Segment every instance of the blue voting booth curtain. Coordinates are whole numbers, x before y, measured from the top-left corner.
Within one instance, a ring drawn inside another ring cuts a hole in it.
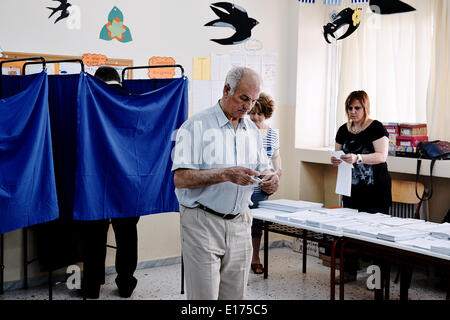
[[[4,233],[21,228],[53,220],[58,217],[58,207],[52,156],[52,148],[50,131],[48,97],[47,92],[48,86],[47,74],[43,72],[35,76],[27,78],[29,85],[25,90],[14,95],[8,94],[2,95],[9,98],[0,99],[0,233]]]
[[[72,74],[68,75],[48,75],[48,81],[49,85],[48,94],[50,117],[50,123],[52,134],[53,157],[58,199],[60,218],[72,220],[73,216],[73,209],[75,182],[76,158],[77,107],[78,89],[79,81],[83,74]]]
[[[187,93],[188,81],[185,77],[177,79],[158,89],[142,94],[129,94],[116,89],[87,74],[80,78],[78,97],[77,162],[75,193],[74,220],[95,220],[108,218],[131,217],[164,212],[179,211],[179,205],[174,192],[171,152],[174,144],[173,133],[187,119]]]

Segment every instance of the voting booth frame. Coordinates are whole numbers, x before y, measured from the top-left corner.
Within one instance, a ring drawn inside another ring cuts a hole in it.
[[[26,53],[8,52],[4,52],[3,57],[9,59],[0,59],[0,98],[2,95],[1,77],[3,72],[3,65],[8,64],[21,70],[21,75],[26,75],[27,65],[42,64],[42,69],[45,70],[48,64],[73,63],[80,64],[80,71],[85,73],[85,66],[81,57],[73,56],[67,56],[44,54],[45,55]],[[115,67],[120,66],[124,67],[122,70],[122,79],[124,80],[126,75],[128,79],[133,79],[133,70],[138,69],[163,68],[180,68],[181,72],[181,77],[184,77],[184,68],[180,65],[165,65],[143,66],[133,66],[133,60],[121,59],[107,59],[105,65],[109,65]],[[22,261],[23,267],[23,288],[28,289],[28,266],[32,263],[38,260],[38,256],[30,260],[28,259],[28,226],[22,229],[22,243],[23,257]],[[0,233],[0,294],[4,294],[4,272],[5,268],[4,261],[4,234]],[[49,300],[52,300],[53,273],[50,269],[48,272],[48,280]],[[106,245],[110,248],[116,249],[116,246]]]

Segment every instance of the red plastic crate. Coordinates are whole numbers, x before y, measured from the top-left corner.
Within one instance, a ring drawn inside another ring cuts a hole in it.
[[[421,142],[428,141],[428,136],[404,136],[398,135],[396,138],[396,143],[397,147],[417,147],[417,145]]]

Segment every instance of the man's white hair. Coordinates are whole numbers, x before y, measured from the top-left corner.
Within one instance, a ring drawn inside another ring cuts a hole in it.
[[[225,85],[229,85],[230,87],[230,93],[232,96],[239,85],[241,80],[244,76],[245,75],[250,74],[254,74],[258,79],[261,86],[261,80],[258,74],[253,70],[249,68],[245,67],[233,67],[227,74],[225,81]]]

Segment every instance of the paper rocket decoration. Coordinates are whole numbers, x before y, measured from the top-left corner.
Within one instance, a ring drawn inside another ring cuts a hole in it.
[[[416,9],[409,5],[401,1],[397,0],[370,0],[370,4],[369,5],[372,11],[372,12],[382,14],[392,14],[408,12],[416,10]]]
[[[69,3],[67,3],[67,0],[53,0],[60,2],[60,5],[59,6],[54,8],[52,7],[46,7],[51,10],[52,10],[52,12],[49,16],[48,18],[52,17],[53,15],[59,11],[61,12],[59,16],[55,21],[54,23],[56,23],[61,20],[68,17],[70,14],[68,10],[67,9],[72,5]]]
[[[354,10],[350,8],[346,8],[340,12],[333,18],[331,22],[324,26],[323,27],[323,32],[325,40],[330,43],[328,36],[335,38],[335,32],[348,24],[348,28],[344,34],[337,39],[338,40],[344,39],[350,35],[359,27],[360,23],[360,18],[362,10],[360,7]]]
[[[128,27],[123,24],[123,15],[121,11],[115,6],[110,12],[108,16],[108,24],[104,25],[100,33],[100,39],[109,41],[113,39],[116,39],[121,42],[127,42],[132,41],[131,33]]]
[[[205,26],[224,27],[230,27],[236,31],[232,37],[221,39],[212,39],[210,40],[223,45],[234,45],[248,40],[251,36],[251,29],[259,23],[254,18],[249,18],[245,9],[234,4],[226,2],[218,2],[210,5],[211,9],[215,12],[219,19],[211,21],[205,24]]]

